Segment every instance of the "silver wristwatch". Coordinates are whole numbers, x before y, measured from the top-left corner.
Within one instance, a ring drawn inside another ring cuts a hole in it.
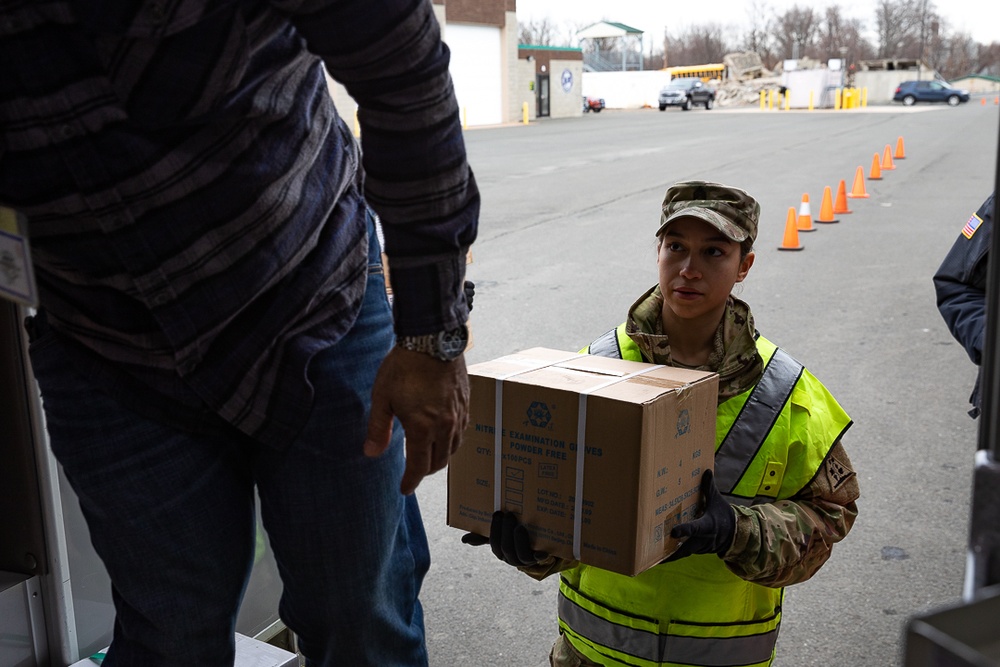
[[[413,336],[401,336],[397,338],[396,346],[409,350],[424,353],[443,361],[451,361],[459,357],[464,351],[468,342],[468,329],[464,324],[454,329],[447,330],[432,334]]]

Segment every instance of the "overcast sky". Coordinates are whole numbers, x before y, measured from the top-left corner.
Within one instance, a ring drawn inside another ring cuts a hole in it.
[[[662,39],[664,28],[675,35],[691,25],[714,23],[742,32],[748,21],[747,8],[751,3],[746,0],[702,0],[698,2],[670,0],[517,0],[518,19],[525,20],[548,18],[563,32],[566,25],[587,24],[604,20],[622,23],[644,31],[646,38]],[[953,32],[965,32],[981,43],[1000,42],[1000,2],[996,0],[932,0],[937,12],[947,20]],[[759,6],[765,6],[780,13],[796,4],[821,10],[833,4],[839,5],[846,17],[862,19],[874,42],[876,0],[847,0],[824,2],[803,0],[759,0]]]

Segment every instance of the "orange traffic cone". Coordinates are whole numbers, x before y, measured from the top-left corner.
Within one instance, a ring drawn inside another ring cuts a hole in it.
[[[905,159],[905,154],[903,138],[901,135],[897,140],[894,158],[897,160],[901,159]]]
[[[830,186],[825,186],[819,215],[815,222],[819,223],[835,223],[839,221],[834,217],[832,201],[832,192]]]
[[[887,144],[884,150],[881,165],[881,170],[894,170],[895,168],[892,158],[891,149],[890,145]]]
[[[981,98],[981,106],[985,106],[986,105],[986,101],[985,97],[983,98]]]
[[[782,250],[802,250],[803,246],[799,245],[797,215],[794,207],[789,207],[787,216],[786,223],[782,245],[777,249]]]
[[[994,104],[996,105],[1000,105],[1000,96],[994,98]]]
[[[837,196],[833,208],[834,215],[850,214],[853,212],[848,209],[845,179],[841,179],[839,183]]]
[[[847,197],[852,198],[869,198],[869,194],[866,192],[864,180],[864,173],[862,167],[858,165],[856,172],[851,192],[847,194]]]
[[[878,153],[875,153],[874,156],[871,169],[869,173],[869,180],[882,180],[880,162]]]
[[[808,232],[815,231],[816,228],[812,226],[812,219],[808,194],[803,194],[799,209],[797,225],[798,232]]]

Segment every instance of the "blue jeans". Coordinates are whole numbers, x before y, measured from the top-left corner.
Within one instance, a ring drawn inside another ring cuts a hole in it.
[[[308,666],[410,666],[427,664],[419,589],[429,565],[429,551],[415,495],[403,497],[398,490],[404,465],[403,435],[397,421],[389,451],[376,460],[362,454],[375,371],[393,343],[392,319],[385,292],[377,239],[371,234],[367,293],[356,324],[344,338],[315,357],[309,371],[317,393],[314,408],[299,437],[284,452],[258,445],[241,434],[194,435],[130,411],[72,367],[58,338],[46,332],[31,343],[32,366],[41,389],[51,446],[79,498],[95,548],[110,574],[116,611],[114,638],[103,667],[232,666],[234,659],[233,627],[254,556],[254,485],[261,500],[261,514],[284,586],[279,609],[282,620],[296,634]]]

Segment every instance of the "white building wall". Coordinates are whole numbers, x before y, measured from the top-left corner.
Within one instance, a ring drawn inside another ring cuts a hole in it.
[[[560,60],[552,59],[549,64],[549,79],[550,117],[554,118],[577,117],[582,115],[583,83],[583,64],[581,60]]]
[[[521,122],[523,101],[529,102],[529,113],[532,119],[535,114],[534,90],[527,90],[534,79],[533,70],[525,74],[522,70],[532,66],[517,59],[517,17],[515,12],[506,12],[504,27],[446,23],[445,5],[434,4],[434,13],[441,26],[442,36],[452,53],[451,72],[463,121],[467,126],[488,125],[510,122]],[[357,133],[356,118],[357,105],[343,86],[328,77],[329,90],[340,115]]]
[[[537,118],[537,102],[535,85],[535,63],[524,59],[518,59],[513,72],[513,85],[511,89],[511,116],[507,122],[523,122],[523,114],[524,104],[527,104],[529,122]]]
[[[501,41],[501,30],[494,26],[463,24],[448,24],[445,40],[451,52],[450,70],[464,126],[500,124],[503,120],[502,58],[504,54]]]
[[[534,92],[526,80],[533,80],[533,70],[530,63],[518,58],[518,26],[516,12],[505,12],[505,25],[503,29],[504,51],[504,69],[502,73],[502,88],[504,95],[504,116],[503,123],[522,122],[522,106],[524,102],[528,102],[529,112],[529,117],[533,117],[535,112]]]
[[[833,70],[823,68],[786,71],[782,74],[782,85],[787,87],[789,107],[795,109],[809,109],[811,95],[813,108],[834,108],[837,88],[842,87],[842,72],[838,70]]]
[[[658,106],[658,96],[660,89],[670,81],[670,74],[662,70],[649,70],[645,71],[615,72],[583,72],[582,94],[593,97],[603,98],[607,108],[628,109]]]
[[[854,87],[867,89],[867,101],[868,105],[877,104],[886,104],[891,103],[895,90],[901,82],[920,78],[925,80],[936,78],[936,72],[932,69],[923,66],[918,76],[917,70],[865,70],[856,72],[854,76]]]
[[[976,94],[996,93],[1000,91],[1000,81],[996,81],[972,76],[973,77],[964,77],[951,80],[950,83],[955,87],[967,90],[971,93]]]

